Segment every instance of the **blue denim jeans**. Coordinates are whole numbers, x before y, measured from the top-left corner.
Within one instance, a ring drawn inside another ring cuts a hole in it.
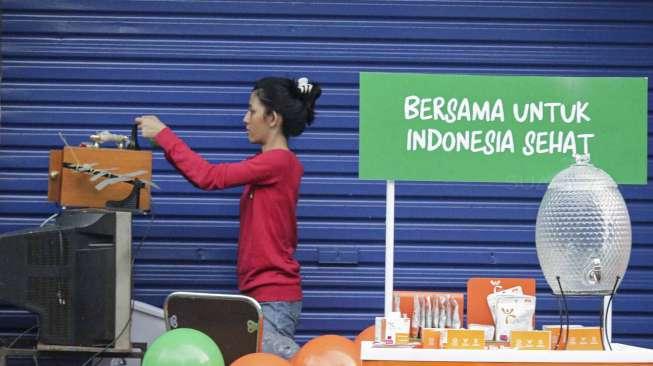
[[[300,317],[302,302],[298,301],[296,302],[264,302],[260,303],[264,317],[263,336],[263,352],[275,354],[286,359],[290,358],[299,350],[299,346],[294,342],[294,333]]]

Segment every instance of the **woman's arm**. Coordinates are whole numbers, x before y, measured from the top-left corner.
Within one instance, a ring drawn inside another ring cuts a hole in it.
[[[272,184],[278,180],[283,171],[283,167],[286,166],[285,156],[280,156],[274,152],[258,155],[252,158],[236,163],[211,164],[193,150],[169,128],[154,116],[144,116],[136,119],[143,132],[144,137],[154,138],[156,142],[164,151],[166,159],[192,184],[199,188],[207,190],[219,189],[248,184]]]

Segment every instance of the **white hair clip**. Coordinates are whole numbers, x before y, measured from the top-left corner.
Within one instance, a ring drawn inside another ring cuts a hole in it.
[[[297,87],[302,94],[306,94],[310,93],[313,87],[313,84],[309,83],[309,79],[305,77],[304,77],[297,79]]]

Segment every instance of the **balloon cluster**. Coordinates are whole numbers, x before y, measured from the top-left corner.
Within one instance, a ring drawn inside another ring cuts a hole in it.
[[[275,355],[267,353],[254,353],[243,356],[233,362],[230,366],[256,366],[260,365],[271,366],[361,366],[360,345],[361,341],[372,340],[374,335],[374,326],[370,326],[361,332],[354,341],[338,335],[325,335],[314,338],[308,342],[288,361]],[[143,360],[143,366],[225,366],[223,357],[219,348],[211,338],[197,330],[185,328],[179,328],[162,334],[148,349]]]

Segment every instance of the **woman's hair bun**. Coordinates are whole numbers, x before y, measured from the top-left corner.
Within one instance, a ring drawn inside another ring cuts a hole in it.
[[[314,118],[314,113],[316,99],[320,97],[321,93],[321,89],[319,84],[315,82],[310,81],[307,77],[302,77],[296,80],[296,87],[300,97],[304,102],[309,113],[307,123],[309,125],[311,124]]]
[[[306,77],[301,77],[295,80],[287,79],[289,78],[267,77],[257,81],[254,87],[254,91],[262,102],[267,107],[268,112],[275,111],[283,117],[283,132],[286,137],[297,136],[301,134],[307,125],[309,125],[313,122],[315,114],[315,104],[317,99],[321,94],[321,87],[317,82],[313,81]]]

